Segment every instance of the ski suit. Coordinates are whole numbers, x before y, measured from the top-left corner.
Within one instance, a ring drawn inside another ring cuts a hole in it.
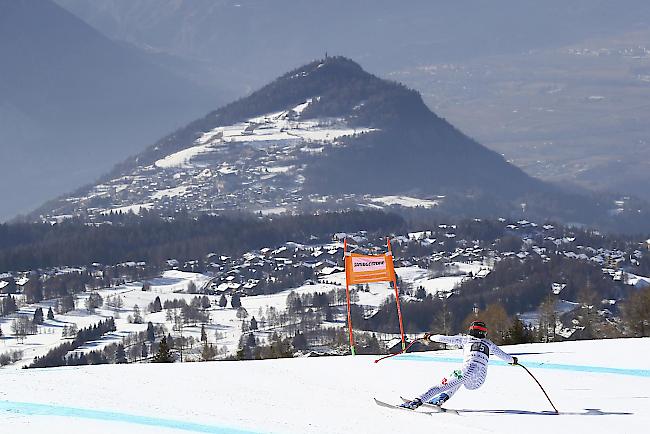
[[[499,348],[496,344],[485,338],[482,339],[467,335],[446,336],[444,335],[432,335],[428,338],[433,341],[463,348],[463,354],[464,358],[461,369],[455,370],[447,377],[443,378],[440,383],[434,386],[418,397],[424,402],[428,402],[439,395],[444,392],[450,397],[463,385],[470,390],[478,389],[484,382],[487,375],[487,367],[490,353],[509,363],[514,363],[514,358]]]

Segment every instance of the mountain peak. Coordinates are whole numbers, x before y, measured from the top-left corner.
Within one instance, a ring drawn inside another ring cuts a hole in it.
[[[118,167],[100,184],[78,193],[73,201],[60,201],[48,215],[78,214],[82,208],[97,218],[108,212],[147,209],[165,212],[183,207],[193,212],[213,212],[221,210],[246,209],[257,212],[299,212],[312,209],[336,209],[363,206],[377,207],[376,201],[388,195],[413,194],[422,198],[438,198],[421,202],[427,207],[440,206],[442,196],[456,195],[457,199],[445,201],[454,206],[469,197],[482,197],[486,203],[494,203],[493,190],[508,203],[530,190],[539,190],[541,186],[495,153],[474,142],[428,109],[417,92],[399,83],[384,80],[365,71],[355,62],[341,55],[314,61],[288,72],[262,88],[213,112],[160,141]],[[388,169],[394,176],[385,176]]]
[[[289,108],[311,99],[311,102],[301,115],[305,118],[316,117],[334,117],[345,118],[353,125],[378,126],[384,127],[388,124],[402,124],[434,119],[438,119],[425,105],[419,93],[399,83],[382,79],[365,71],[360,65],[348,58],[341,56],[328,57],[310,62],[287,73],[248,96],[234,102],[208,115],[208,119],[229,123],[240,121],[246,118]]]
[[[359,64],[348,58],[343,56],[328,56],[323,59],[318,59],[295,69],[281,76],[279,80],[301,80],[313,74],[323,77],[334,78],[368,78],[373,76],[364,70]]]

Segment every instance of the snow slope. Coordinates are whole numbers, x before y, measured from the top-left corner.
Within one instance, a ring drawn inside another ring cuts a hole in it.
[[[194,142],[195,146],[189,147],[159,159],[153,164],[157,167],[165,169],[176,168],[189,168],[193,166],[192,159],[200,155],[217,151],[219,147],[233,143],[257,143],[262,146],[271,144],[284,145],[297,144],[315,141],[320,142],[333,142],[341,137],[377,130],[372,128],[353,128],[348,126],[344,119],[329,118],[325,119],[298,119],[301,113],[311,101],[311,99],[289,110],[281,111],[262,115],[231,125],[217,127],[204,133]]]
[[[457,350],[400,355],[375,364],[373,356],[304,358],[261,361],[87,366],[36,370],[0,370],[0,432],[24,433],[47,429],[47,433],[172,433],[195,432],[220,433],[388,433],[400,432],[419,433],[443,432],[447,434],[476,433],[525,434],[574,432],[603,433],[644,433],[649,425],[650,372],[646,357],[650,352],[650,338],[520,345],[505,348],[527,365],[544,386],[561,413],[555,416],[539,388],[523,369],[492,360],[486,384],[476,391],[461,390],[447,405],[460,410],[460,415],[447,414],[423,415],[377,407],[371,397],[396,401],[399,395],[412,396],[421,392],[455,366],[460,354]]]

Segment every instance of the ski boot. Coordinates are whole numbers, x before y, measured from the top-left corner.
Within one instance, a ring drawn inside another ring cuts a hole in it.
[[[427,404],[435,405],[439,407],[441,407],[450,397],[448,394],[444,393],[440,393],[440,394],[435,396],[435,397],[428,401],[427,400]]]
[[[414,410],[418,408],[418,407],[422,405],[422,400],[419,398],[415,398],[415,399],[411,401],[405,402],[399,406],[399,407],[407,409]]]

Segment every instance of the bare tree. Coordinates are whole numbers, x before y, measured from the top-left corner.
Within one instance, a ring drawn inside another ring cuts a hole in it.
[[[631,295],[628,299],[624,301],[622,313],[623,319],[633,336],[643,337],[650,336],[650,288],[645,288]]]
[[[22,343],[27,335],[36,334],[37,327],[27,316],[21,316],[15,319],[14,319],[11,325],[12,331],[16,337],[18,341]]]
[[[555,310],[556,302],[555,298],[550,292],[539,308],[539,337],[542,342],[547,342],[555,340],[555,332],[557,320],[557,315]]]
[[[174,341],[178,343],[180,354],[180,361],[183,362],[183,355],[184,339],[183,335],[184,327],[184,321],[182,315],[176,314],[174,316],[174,324],[172,328],[173,331],[179,334],[180,339],[174,339]]]

